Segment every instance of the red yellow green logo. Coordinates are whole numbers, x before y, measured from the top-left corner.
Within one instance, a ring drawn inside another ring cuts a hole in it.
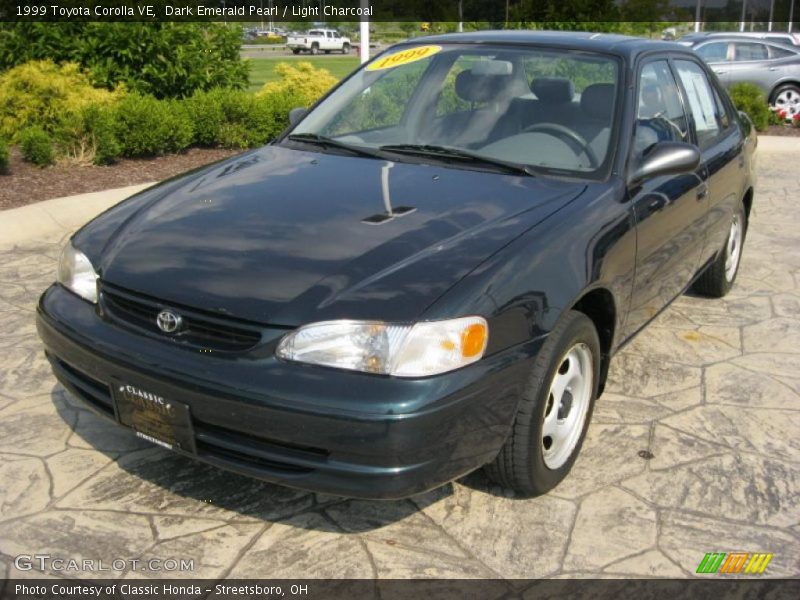
[[[696,573],[705,574],[742,574],[759,575],[764,573],[769,563],[773,557],[773,553],[759,553],[736,552],[732,553],[706,553],[697,568]]]

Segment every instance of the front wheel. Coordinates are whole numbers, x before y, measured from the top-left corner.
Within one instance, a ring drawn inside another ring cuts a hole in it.
[[[311,46],[311,50],[310,51],[312,55],[317,55],[319,52],[319,47],[316,43]]]
[[[298,55],[300,53],[300,49],[296,48],[295,48],[291,50],[294,55]]]
[[[350,53],[350,48],[349,44],[344,44],[342,48],[342,54],[346,55]]]
[[[693,287],[695,291],[705,296],[719,298],[724,296],[731,290],[738,272],[746,233],[747,221],[743,205],[740,201],[733,214],[725,243],[716,258],[698,278]]]
[[[569,310],[549,335],[536,360],[533,371],[523,393],[510,435],[494,461],[484,468],[492,480],[525,496],[545,494],[563,480],[572,468],[582,445],[597,395],[600,367],[600,347],[597,333],[593,323],[585,314]]]

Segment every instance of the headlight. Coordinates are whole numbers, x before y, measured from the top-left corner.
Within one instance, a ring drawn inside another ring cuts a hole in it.
[[[69,241],[61,253],[58,269],[58,282],[65,286],[79,296],[93,303],[97,303],[97,275],[90,261],[84,254],[73,247]]]
[[[425,322],[408,325],[369,321],[327,321],[304,326],[286,336],[279,345],[276,353],[281,359],[352,370],[405,377],[419,377],[443,373],[474,363],[484,355],[488,340],[488,326],[484,317],[470,316],[450,320]]]

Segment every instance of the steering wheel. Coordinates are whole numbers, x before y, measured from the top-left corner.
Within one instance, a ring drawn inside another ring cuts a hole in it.
[[[546,133],[563,140],[569,145],[578,149],[580,153],[584,154],[590,162],[589,166],[596,169],[600,163],[595,154],[585,139],[576,132],[562,125],[551,123],[540,123],[524,128],[521,133],[541,132]]]

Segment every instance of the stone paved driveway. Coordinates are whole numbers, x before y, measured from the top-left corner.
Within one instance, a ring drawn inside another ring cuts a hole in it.
[[[15,555],[41,553],[70,558],[194,558],[196,577],[449,577],[638,576],[689,577],[707,551],[761,551],[775,554],[766,574],[774,576],[800,576],[800,267],[800,180],[795,161],[762,152],[756,208],[737,286],[724,302],[684,296],[615,360],[606,394],[600,399],[584,450],[570,477],[549,496],[518,500],[489,485],[480,473],[420,497],[398,502],[351,501],[260,483],[204,466],[140,441],[80,407],[54,382],[34,330],[34,302],[53,275],[60,243],[27,245],[1,255],[0,275],[0,576],[19,576],[11,561]],[[141,576],[147,573],[125,571],[104,576]],[[644,449],[655,455],[650,461],[638,456]]]

